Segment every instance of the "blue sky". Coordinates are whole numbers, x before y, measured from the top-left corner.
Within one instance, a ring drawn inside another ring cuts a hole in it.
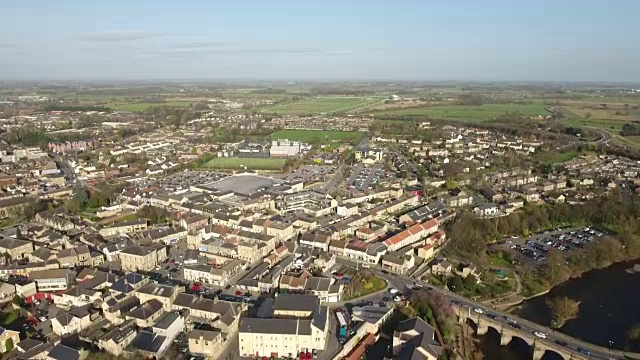
[[[369,79],[420,80],[579,81],[640,82],[640,1],[616,0],[565,0],[511,1],[504,0],[392,1],[363,0],[323,1],[166,1],[127,0],[91,1],[81,0],[49,1],[21,0],[0,2],[0,79],[111,80],[197,79],[202,80],[231,79]]]

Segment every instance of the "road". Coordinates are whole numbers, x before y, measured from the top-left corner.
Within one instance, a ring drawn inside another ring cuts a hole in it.
[[[416,176],[419,176],[419,170],[415,163],[411,161],[408,160],[397,147],[393,147],[393,153],[407,165]]]
[[[346,162],[342,161],[339,166],[334,175],[325,185],[321,190],[322,193],[328,194],[332,193],[337,185],[344,175],[344,172],[347,166]],[[359,144],[354,148],[356,149],[363,146],[367,146],[369,139],[366,135]]]
[[[419,283],[425,287],[444,294],[453,302],[458,304],[463,307],[469,308],[471,312],[478,316],[490,316],[494,322],[498,322],[508,327],[514,320],[521,328],[519,331],[532,334],[537,331],[548,335],[546,339],[538,338],[537,342],[545,342],[557,347],[561,344],[566,343],[565,349],[575,353],[580,356],[585,357],[586,355],[580,353],[578,348],[586,349],[591,352],[590,359],[615,360],[624,360],[624,357],[620,351],[609,351],[605,348],[591,344],[582,341],[540,325],[518,317],[512,314],[496,310],[484,304],[479,303],[443,289],[434,287],[430,285],[404,275],[390,274],[386,274],[382,273],[379,267],[368,269],[378,276],[383,278],[387,281],[389,285],[405,293],[409,292],[407,286],[415,283]],[[347,265],[355,267],[356,263],[343,258],[336,259],[336,264]],[[481,309],[484,314],[480,314],[470,309]],[[352,302],[359,302],[357,299]]]
[[[62,174],[68,182],[75,183],[77,178],[77,177],[67,160],[63,158],[58,154],[53,154],[54,161],[57,163]]]
[[[596,132],[598,132],[601,136],[602,137],[594,142],[594,143],[599,144],[601,143],[607,145],[611,139],[611,135],[606,131],[593,127],[585,127]]]

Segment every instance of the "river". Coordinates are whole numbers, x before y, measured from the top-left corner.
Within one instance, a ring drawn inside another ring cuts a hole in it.
[[[624,349],[628,344],[627,331],[633,326],[640,323],[640,288],[636,285],[640,283],[640,271],[631,271],[635,265],[640,265],[639,261],[617,263],[607,268],[588,272],[579,278],[572,279],[554,288],[548,294],[526,301],[513,311],[517,315],[527,319],[545,325],[549,325],[551,318],[549,310],[545,303],[546,299],[557,296],[567,296],[580,302],[579,313],[577,318],[567,322],[560,331],[564,333],[582,340],[605,347],[609,347],[609,340],[613,341],[613,348]],[[500,346],[499,334],[490,330],[485,336],[478,337],[478,345],[485,355],[483,359],[530,360],[530,348],[523,342],[513,342],[507,346]],[[554,358],[545,355],[545,360]]]

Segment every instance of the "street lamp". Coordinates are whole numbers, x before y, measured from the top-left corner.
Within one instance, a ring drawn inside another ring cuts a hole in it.
[[[609,347],[609,351],[611,351],[613,343],[615,343],[611,340],[608,340]]]

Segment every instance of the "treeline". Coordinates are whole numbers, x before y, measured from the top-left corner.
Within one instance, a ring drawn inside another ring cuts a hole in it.
[[[276,89],[269,87],[270,88],[261,89],[257,89],[251,92],[253,94],[283,94],[287,93],[287,91],[283,89]]]
[[[369,89],[349,89],[337,87],[315,87],[309,91],[315,96],[341,95],[346,96],[354,96],[373,95],[377,92]]]
[[[376,120],[370,129],[370,132],[385,135],[394,135],[398,133],[400,129],[416,129],[418,124],[423,121],[437,121],[439,125],[449,125],[457,127],[470,127],[492,131],[500,132],[509,135],[523,137],[534,136],[538,139],[557,143],[564,143],[575,142],[576,137],[564,133],[565,126],[560,125],[553,131],[547,131],[547,124],[533,122],[521,114],[516,112],[508,112],[490,121],[473,123],[448,119],[435,119],[421,115],[403,115],[399,116],[389,115],[382,115],[376,116]],[[410,124],[402,124],[402,122],[407,122]],[[387,123],[392,120],[395,123]]]
[[[43,110],[48,112],[53,111],[90,111],[105,112],[109,112],[113,111],[108,107],[102,106],[84,106],[62,105],[47,105]]]
[[[25,126],[26,127],[13,128],[6,132],[0,135],[1,139],[12,145],[33,146],[39,147],[43,149],[47,147],[49,142],[54,141],[59,141],[61,142],[78,140],[86,138],[88,134],[82,133],[72,133],[58,134],[52,136],[44,131],[36,128]]]

